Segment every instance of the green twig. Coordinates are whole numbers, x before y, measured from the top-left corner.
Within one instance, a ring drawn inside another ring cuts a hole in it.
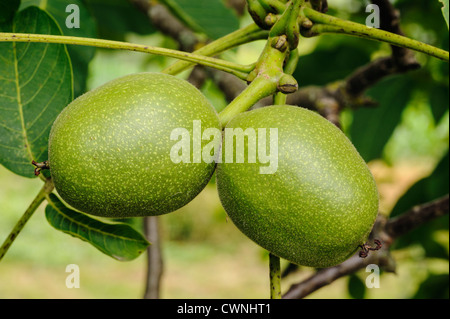
[[[10,41],[21,42],[55,43],[64,44],[89,46],[112,49],[119,49],[165,56],[200,64],[227,72],[245,80],[249,72],[253,69],[253,65],[248,66],[206,56],[174,50],[163,48],[117,41],[91,38],[52,35],[13,33],[6,33],[0,32],[0,42]]]
[[[303,10],[304,15],[315,23],[312,28],[302,33],[305,36],[312,36],[324,33],[339,33],[388,43],[395,46],[402,47],[421,52],[448,62],[449,60],[449,52],[410,38],[382,30],[370,27],[357,23],[341,19],[324,14],[310,8],[305,7]]]
[[[274,26],[271,28],[270,33],[270,37],[274,37],[286,34],[286,28],[288,27],[292,14],[293,10],[298,10],[299,8],[296,9],[294,6],[298,0],[294,0],[296,1],[290,1],[287,6],[286,9],[281,16]]]
[[[269,253],[269,258],[270,280],[270,298],[273,299],[281,299],[281,275],[280,258],[276,256],[271,253]]]
[[[286,63],[284,67],[284,73],[287,74],[292,75],[294,72],[296,70],[299,58],[299,54],[298,49],[295,49],[290,52],[289,58]],[[286,104],[287,96],[287,95],[281,92],[276,92],[278,93],[274,94],[273,103],[275,105],[282,105]]]
[[[195,54],[206,56],[213,56],[223,52],[227,50],[252,41],[266,39],[268,36],[268,31],[262,30],[254,23],[235,31],[225,36],[214,41],[193,52]],[[161,72],[173,75],[177,74],[183,71],[193,65],[194,63],[187,61],[178,61],[166,68]]]
[[[47,179],[44,185],[30,205],[20,219],[16,224],[13,229],[5,240],[0,248],[0,262],[14,241],[17,237],[27,222],[36,210],[45,199],[48,194],[52,192],[54,186],[51,179]]]
[[[277,92],[273,97],[273,105],[285,105],[287,100],[287,95],[281,92]]]
[[[219,115],[221,121],[222,127],[225,127],[230,120],[239,113],[246,111],[250,108],[257,102],[263,98],[273,94],[277,92],[279,79],[284,75],[283,70],[283,65],[289,51],[285,48],[284,49],[277,48],[278,39],[282,37],[274,36],[276,37],[269,37],[265,47],[258,60],[253,70],[248,76],[247,81],[251,82],[248,87],[229,104]]]
[[[282,2],[277,0],[259,0],[259,1],[264,8],[269,12],[272,10],[274,10],[278,13],[283,13],[286,7],[285,3]]]
[[[276,83],[264,77],[257,77],[250,85],[229,104],[219,115],[222,125],[224,128],[228,122],[235,116],[242,112],[246,111],[257,102],[261,99],[272,94],[276,91]]]

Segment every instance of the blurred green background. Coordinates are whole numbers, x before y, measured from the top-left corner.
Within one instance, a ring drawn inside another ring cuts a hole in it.
[[[379,187],[381,197],[380,212],[387,215],[402,213],[420,199],[432,200],[437,193],[419,197],[407,194],[415,190],[421,194],[428,176],[429,185],[448,181],[448,149],[449,127],[448,100],[448,64],[417,54],[418,59],[424,67],[420,70],[381,82],[369,94],[394,109],[399,119],[390,126],[376,110],[346,111],[343,115],[345,132],[351,137],[355,136],[354,143],[367,160]],[[173,213],[159,217],[163,240],[162,247],[164,262],[161,298],[269,298],[268,254],[240,233],[229,219],[220,204],[213,179],[200,195],[188,205]],[[45,220],[43,204],[35,213],[0,264],[0,298],[142,298],[145,289],[146,255],[141,256],[132,262],[118,262],[104,255],[88,244],[53,229]],[[396,273],[382,273],[380,287],[355,293],[356,288],[369,275],[363,269],[351,277],[344,277],[312,294],[309,298],[448,298],[448,254],[449,246],[448,217],[444,217],[407,236],[394,247],[392,254],[397,264]],[[301,55],[297,77],[301,86],[312,84],[322,85],[344,78],[356,68],[379,56],[389,54],[389,47],[383,44],[340,36],[325,36],[320,38],[300,40]],[[135,53],[97,49],[93,58],[87,65],[87,89],[94,88],[121,75],[144,71],[159,71],[171,63],[172,59]],[[407,35],[448,50],[448,31],[436,1],[400,1],[394,1],[402,13],[402,27]],[[0,166],[0,242],[5,238],[39,190],[43,183],[39,180],[20,177]],[[134,8],[125,6],[125,0],[116,0],[111,3],[124,5],[129,11],[119,10],[123,15],[116,15],[115,27],[107,28],[106,13],[98,14],[99,1],[89,1],[94,17],[101,21],[98,32],[100,37],[113,38],[123,37],[127,41],[171,48],[177,48],[174,41],[151,28],[137,28],[134,16],[142,18]],[[364,8],[360,1],[330,1],[330,14],[362,22],[365,16]],[[225,54],[226,59],[247,63],[255,61],[265,42],[259,41]],[[219,111],[227,104],[222,93],[211,80],[207,80],[201,90]],[[80,289],[68,289],[65,284],[68,274],[65,270],[68,264],[77,264],[80,268]],[[313,269],[302,267],[282,281],[283,290],[313,273]],[[353,124],[358,120],[363,125],[368,116],[372,125],[366,135],[372,135],[373,141],[357,139],[361,135]],[[387,88],[393,84],[411,88],[407,93],[397,91],[395,95],[387,95]],[[242,26],[251,22],[245,13],[238,21]],[[104,5],[110,17],[120,9]],[[408,99],[398,100],[396,95],[407,95]],[[141,219],[133,224],[140,229]],[[383,140],[382,132],[390,132]],[[282,268],[288,264],[282,260]],[[186,71],[181,77],[188,77]]]

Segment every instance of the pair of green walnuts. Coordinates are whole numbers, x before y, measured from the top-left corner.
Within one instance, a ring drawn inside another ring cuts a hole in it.
[[[77,98],[62,111],[54,123],[49,138],[49,159],[50,171],[57,193],[72,207],[88,214],[115,218],[159,215],[174,211],[188,203],[202,191],[216,170],[216,181],[220,200],[231,220],[246,236],[275,255],[297,264],[321,268],[336,265],[351,256],[368,237],[378,212],[378,192],[373,178],[365,163],[347,137],[335,126],[314,112],[295,106],[269,106],[236,115],[225,128],[277,129],[277,168],[270,174],[261,174],[260,168],[265,165],[258,161],[239,163],[235,161],[193,161],[194,142],[186,145],[191,161],[174,161],[171,154],[175,142],[172,135],[175,129],[182,128],[191,135],[196,134],[193,121],[201,121],[201,133],[208,129],[222,130],[218,115],[206,98],[188,82],[172,76],[156,73],[139,73],[118,78]],[[227,139],[220,136],[222,150],[227,149]],[[202,139],[200,147],[205,148],[209,141]],[[248,151],[249,143],[245,143],[243,151]]]

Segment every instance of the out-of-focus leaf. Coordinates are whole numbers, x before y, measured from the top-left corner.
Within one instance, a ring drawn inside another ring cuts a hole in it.
[[[155,29],[146,15],[135,7],[127,0],[84,0],[84,2],[97,22],[99,38],[117,40],[125,41],[125,35],[130,32],[143,35],[153,33]]]
[[[348,285],[348,291],[350,296],[355,299],[364,299],[366,290],[366,288],[365,284],[357,275],[353,274],[349,276]]]
[[[433,274],[428,276],[426,280],[422,282],[418,290],[413,298],[416,299],[449,299],[449,275],[447,274],[435,275]]]
[[[315,85],[325,85],[332,82],[344,79],[355,71],[355,69],[369,62],[370,60],[370,52],[377,48],[379,44],[374,42],[357,38],[331,35],[324,35],[319,41],[319,43],[312,53],[300,57],[296,71],[294,72],[294,76],[297,80],[300,86]]]
[[[428,202],[443,196],[449,193],[449,153],[447,153],[440,161],[430,176],[422,179],[412,186],[399,200],[396,204],[389,216],[394,217],[400,215],[414,206]]]
[[[432,201],[449,193],[449,154],[447,153],[442,159],[430,176],[419,181],[410,188],[398,201],[390,215],[392,217],[397,216],[407,211],[417,205]],[[449,217],[447,215],[435,220],[431,221],[397,239],[394,244],[395,249],[405,248],[414,243],[422,245],[428,257],[444,258],[448,258],[448,254],[446,248],[441,246],[433,237],[433,233],[437,230],[448,229],[449,225]]]
[[[430,90],[429,95],[429,100],[431,109],[435,122],[438,122],[442,117],[449,109],[449,87],[445,85],[434,85]]]
[[[1,1],[0,4],[0,24],[9,22],[13,17],[20,5],[20,0],[11,0],[7,1]]]
[[[374,159],[381,158],[385,146],[401,119],[403,111],[410,100],[413,87],[410,77],[406,75],[394,76],[386,79],[367,91],[367,95],[378,102],[378,106],[371,108],[362,108],[358,109],[353,112],[353,121],[350,130],[351,139],[357,149],[366,162]]]
[[[25,8],[32,5],[38,6],[52,16],[56,20],[64,35],[71,36],[95,38],[97,35],[97,31],[95,21],[81,0],[54,0],[50,1],[42,0],[22,0],[21,9]],[[86,84],[88,69],[88,65],[94,56],[96,48],[87,46],[67,45],[73,68],[74,88],[74,98],[85,92]],[[69,9],[74,7],[75,5],[78,11],[79,28],[72,27],[66,23],[66,19],[73,13],[77,12],[70,10],[66,13],[66,9],[69,5],[73,5]]]
[[[446,24],[442,18],[442,3],[438,0],[427,1],[417,0],[397,0],[395,3],[396,8],[401,11],[402,26],[409,23],[416,23],[421,25],[427,28],[444,27],[447,31]],[[424,14],[425,11],[428,14]]]
[[[61,231],[89,243],[105,254],[119,261],[129,261],[135,259],[145,251],[149,244],[147,240],[138,232],[128,225],[122,223],[118,224],[113,224],[105,223],[81,213],[76,212],[66,207],[55,195],[51,194],[49,198],[49,203],[46,208],[45,212],[47,220],[52,226]]]
[[[170,10],[188,26],[196,31],[205,33],[209,38],[214,39],[224,36],[231,32],[239,28],[239,21],[233,10],[225,6],[224,1],[220,0],[163,0]]]
[[[60,112],[72,99],[72,73],[70,61],[65,45],[55,44],[27,43],[15,42],[0,43],[0,163],[16,174],[27,177],[34,177],[34,168],[31,164],[32,160],[39,162],[47,160],[48,135],[52,124]],[[14,20],[8,25],[0,26],[4,31],[22,33],[49,34],[61,34],[59,28],[55,22],[48,14],[36,7],[29,7],[15,15]]]

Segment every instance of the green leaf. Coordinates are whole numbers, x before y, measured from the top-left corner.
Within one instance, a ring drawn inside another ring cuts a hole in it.
[[[443,15],[445,20],[447,24],[447,27],[449,27],[449,0],[438,0],[443,4],[442,11]]]
[[[221,0],[163,0],[163,1],[175,15],[179,18],[189,27],[195,31],[202,32],[212,39],[216,39],[226,35],[231,32],[239,28],[239,21],[233,10],[225,6],[224,2]]]
[[[44,0],[22,0],[21,9],[34,5],[39,7],[53,17],[61,29],[63,34],[68,36],[85,37],[93,38],[97,37],[97,30],[95,21],[83,3],[79,0],[54,0],[50,1]],[[88,72],[88,65],[94,56],[96,48],[87,46],[68,45],[67,47],[72,63],[73,67],[74,89],[75,97],[85,92],[86,88],[86,83]],[[73,14],[79,13],[79,28],[71,27],[67,25],[66,20],[72,21],[71,17],[75,17]],[[74,5],[78,8],[77,12],[70,10],[66,11],[67,5]]]
[[[53,122],[62,109],[72,100],[72,73],[70,60],[65,45],[12,42],[0,43],[0,163],[16,174],[27,177],[34,177],[32,160],[39,162],[47,160],[48,136]],[[29,7],[15,15],[14,20],[9,24],[0,26],[2,30],[8,32],[46,34],[62,34],[54,20],[45,12],[35,7]]]
[[[46,217],[49,223],[56,229],[80,239],[89,243],[105,254],[119,261],[129,261],[135,259],[143,253],[149,245],[148,241],[138,232],[128,225],[120,223],[113,224],[105,223],[81,213],[75,212],[64,205],[54,194],[50,194],[47,206],[45,210]]]
[[[449,154],[447,153],[441,160],[431,175],[425,178],[420,180],[409,189],[399,200],[391,212],[390,217],[395,217],[407,211],[413,207],[420,204],[426,203],[443,196],[449,193]],[[434,239],[434,232],[438,230],[448,230],[449,225],[448,220],[450,216],[446,215],[438,219],[429,222],[416,229],[415,229],[399,238],[395,241],[394,248],[399,249],[415,244],[421,245],[424,249],[427,257],[444,258],[448,258],[447,249]]]
[[[449,299],[449,274],[442,274],[436,275],[431,273],[421,284],[417,292],[412,298],[415,299]]]
[[[155,30],[146,14],[139,10],[128,0],[85,0],[83,1],[97,22],[99,37],[104,39],[119,40],[124,41],[126,33],[133,32],[141,35],[153,33]]]
[[[410,100],[412,91],[412,82],[410,76],[393,76],[381,82],[369,90],[368,89],[367,95],[378,102],[378,106],[371,108],[361,108],[353,112],[353,121],[350,130],[350,134],[352,141],[366,162],[374,159],[381,158],[385,146],[401,119],[403,111]]]
[[[20,0],[11,0],[7,1],[4,1],[0,2],[0,24],[9,22],[12,19],[20,4]]]
[[[431,109],[434,119],[436,123],[440,121],[442,117],[449,109],[449,89],[448,85],[445,85],[433,83],[432,87],[430,88],[429,95],[429,101]]]
[[[355,299],[364,299],[366,288],[365,284],[357,275],[353,274],[352,273],[349,277],[348,284],[348,291],[351,297]]]
[[[436,167],[431,175],[420,180],[409,189],[397,202],[390,215],[392,217],[400,215],[416,205],[422,204],[436,199],[449,193],[449,166],[450,160],[448,151]]]

